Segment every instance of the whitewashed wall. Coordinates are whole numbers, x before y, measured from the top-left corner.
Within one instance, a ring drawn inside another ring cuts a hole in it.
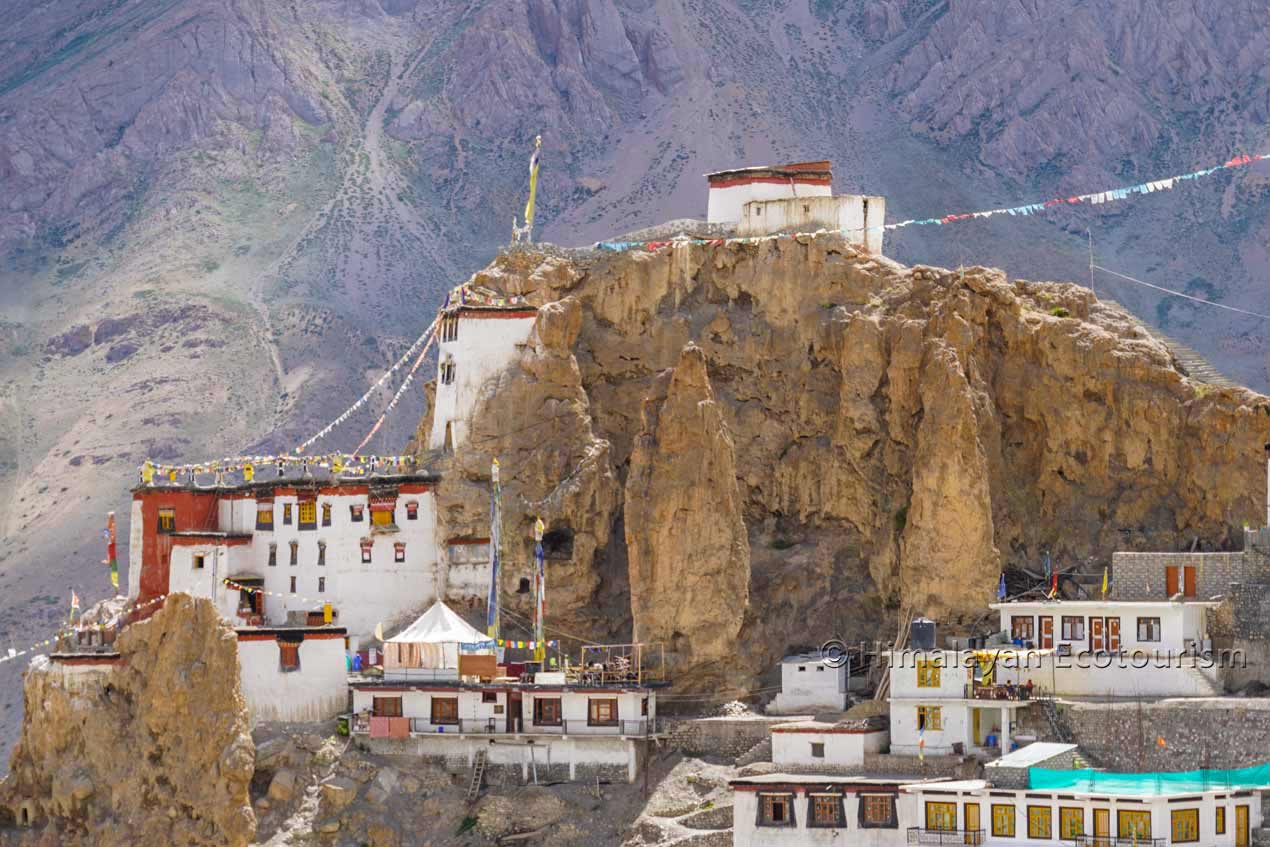
[[[744,204],[758,200],[776,200],[796,197],[800,198],[827,197],[832,194],[832,187],[828,185],[817,185],[797,184],[796,187],[787,182],[777,183],[759,182],[709,189],[707,219],[711,223],[738,223],[742,220]]]
[[[801,196],[795,199],[750,202],[743,206],[741,219],[737,229],[737,236],[760,235],[792,230],[798,231],[839,230],[850,243],[857,244],[876,254],[881,254],[884,233],[885,199],[879,196],[838,195],[830,197]]]
[[[845,667],[832,667],[817,658],[810,658],[805,661],[784,661],[781,666],[782,678],[782,687],[769,711],[789,712],[818,708],[845,709],[846,702],[847,671]]]
[[[882,829],[861,828],[858,824],[859,798],[856,793],[848,793],[843,800],[847,827],[839,829],[813,828],[807,826],[809,801],[806,793],[795,795],[794,803],[796,827],[760,827],[756,825],[759,793],[748,790],[734,791],[733,821],[733,847],[899,847],[907,844],[907,827],[918,825],[915,798],[901,793],[896,799],[897,827]],[[808,784],[808,790],[821,790],[824,785]]]
[[[447,423],[451,425],[452,447],[459,447],[466,440],[468,421],[477,404],[482,388],[489,379],[507,368],[517,356],[519,346],[527,341],[534,325],[535,317],[509,318],[470,312],[460,312],[456,340],[440,342],[438,354],[438,366],[452,360],[455,366],[455,377],[453,383],[445,384],[437,377],[433,426],[428,445],[429,449],[444,448]]]
[[[1011,619],[1016,616],[1033,617],[1038,644],[1040,632],[1038,618],[1044,616],[1054,618],[1054,644],[1070,644],[1074,650],[1089,649],[1092,628],[1089,623],[1089,617],[1118,617],[1120,621],[1120,649],[1125,652],[1140,650],[1148,652],[1169,651],[1180,652],[1184,650],[1187,640],[1201,640],[1207,636],[1207,613],[1205,608],[1197,604],[1177,603],[1141,604],[1133,603],[1060,603],[1049,604],[1000,604],[1000,628],[1007,633],[1011,631]],[[1139,617],[1159,617],[1161,626],[1160,641],[1138,642],[1137,621]],[[1077,616],[1085,618],[1085,639],[1075,640],[1062,638],[1062,616]]]
[[[345,710],[347,703],[347,670],[343,638],[306,638],[299,646],[299,670],[283,672],[280,665],[280,649],[276,640],[239,640],[238,655],[241,683],[253,724],[275,721],[313,722],[331,719]]]
[[[795,766],[852,767],[863,764],[864,754],[880,752],[885,749],[889,735],[886,730],[864,733],[796,731],[782,731],[774,727],[771,733],[773,763],[780,767]],[[812,756],[812,747],[814,743],[824,744],[824,757]]]

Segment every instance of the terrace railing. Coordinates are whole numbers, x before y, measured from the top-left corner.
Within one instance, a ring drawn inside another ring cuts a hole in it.
[[[931,829],[916,827],[910,827],[907,831],[908,837],[906,842],[910,845],[935,845],[941,847],[956,845],[963,847],[969,845],[976,847],[985,843],[986,835],[985,831],[981,829],[970,830],[936,829]]]
[[[1074,841],[1075,847],[1164,847],[1168,840],[1161,838],[1148,838],[1132,836],[1098,836],[1086,835],[1076,837]]]

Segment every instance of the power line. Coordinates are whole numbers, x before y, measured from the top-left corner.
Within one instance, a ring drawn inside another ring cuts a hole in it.
[[[1199,303],[1219,308],[1244,315],[1270,320],[1270,315],[1250,311],[1200,298],[1147,282],[1106,268],[1095,264],[1091,267],[1112,275],[1171,295],[1176,296]]]

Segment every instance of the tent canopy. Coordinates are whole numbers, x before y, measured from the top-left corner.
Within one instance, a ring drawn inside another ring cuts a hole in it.
[[[427,611],[401,632],[389,639],[385,643],[474,644],[490,641],[489,636],[473,627],[442,602],[438,600]]]

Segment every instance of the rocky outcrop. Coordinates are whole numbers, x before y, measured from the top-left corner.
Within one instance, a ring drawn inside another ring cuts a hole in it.
[[[10,774],[0,786],[0,803],[12,811],[14,821],[35,826],[31,832],[8,843],[102,846],[183,844],[200,847],[244,847],[255,834],[255,821],[248,795],[256,752],[249,732],[247,710],[239,688],[236,638],[209,602],[175,594],[150,619],[126,627],[117,640],[118,660],[103,664],[68,664],[55,659],[36,659],[25,677],[25,726],[10,763]]]
[[[1046,549],[1062,567],[1132,548],[1170,549],[1197,539],[1220,547],[1243,520],[1258,520],[1264,482],[1259,450],[1270,435],[1270,400],[1252,392],[1193,383],[1179,371],[1166,348],[1123,310],[1074,285],[1010,280],[997,269],[905,267],[828,238],[799,238],[753,244],[686,245],[618,255],[508,253],[479,275],[480,284],[526,296],[542,307],[533,344],[514,367],[488,385],[472,443],[453,458],[469,488],[445,520],[484,520],[488,457],[499,455],[516,511],[505,532],[510,551],[528,550],[532,502],[571,503],[549,514],[581,531],[570,558],[548,562],[549,614],[590,638],[626,630],[666,645],[682,684],[722,687],[750,682],[785,651],[829,639],[889,639],[899,617],[924,613],[955,629],[981,618],[1003,567],[1035,567]]]
[[[644,404],[625,486],[625,534],[630,577],[630,604],[635,640],[663,644],[672,652],[673,668],[697,671],[683,680],[686,690],[718,690],[731,665],[713,661],[731,651],[748,611],[749,579],[749,546],[737,481],[734,444],[712,390],[702,349],[691,344],[684,349],[674,369],[661,373]],[[713,674],[701,672],[713,665]]]

